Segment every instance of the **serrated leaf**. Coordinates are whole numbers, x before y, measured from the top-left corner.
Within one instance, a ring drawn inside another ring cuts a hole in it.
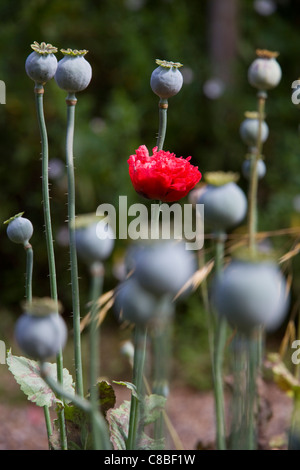
[[[125,400],[117,409],[111,410],[109,424],[111,440],[113,444],[115,450],[126,450],[126,441],[128,434],[129,419],[130,407],[130,401]]]
[[[155,394],[151,394],[151,395],[145,397],[144,404],[144,424],[146,425],[155,422],[159,417],[161,413],[164,409],[166,402],[166,398],[160,395]]]
[[[125,400],[118,409],[111,410],[109,423],[111,440],[115,450],[126,450],[126,442],[129,430],[129,423],[130,407],[131,405],[129,401]],[[151,438],[144,432],[140,430],[137,446],[137,450],[160,450],[164,449],[164,439],[155,440]],[[165,403],[164,397],[152,395],[151,397],[146,397],[148,412],[149,410],[151,416],[147,419],[147,423],[153,422],[158,416],[158,414],[161,410],[161,405]],[[142,418],[143,426],[145,423],[145,417]]]
[[[62,402],[60,401],[40,376],[40,370],[38,362],[21,356],[13,356],[10,350],[7,355],[7,362],[8,368],[13,375],[16,381],[25,395],[27,395],[29,401],[30,401],[41,407],[45,406],[50,407]],[[72,377],[67,369],[63,369],[63,385],[65,390],[69,393],[74,394],[75,392]],[[46,363],[49,374],[52,379],[57,380],[57,369],[56,364]]]
[[[106,415],[108,410],[114,407],[116,402],[116,396],[113,388],[111,384],[110,384],[106,381],[102,381],[97,383],[98,388],[98,392],[100,400],[100,405],[101,411],[103,414],[105,418]]]
[[[130,389],[133,395],[134,396],[138,399],[140,399],[140,398],[137,392],[136,387],[135,385],[130,382],[124,381],[115,381],[113,382],[119,385],[123,385]]]
[[[92,443],[92,439],[90,423],[87,413],[72,404],[69,405],[65,405],[65,418],[66,424],[68,445],[69,449],[76,450],[81,449],[86,450],[90,450],[93,448]]]

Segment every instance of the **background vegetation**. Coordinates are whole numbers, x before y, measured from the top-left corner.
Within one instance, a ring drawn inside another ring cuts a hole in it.
[[[256,109],[256,93],[247,82],[247,69],[254,59],[256,48],[277,50],[283,73],[281,84],[268,94],[267,119],[270,129],[270,136],[264,148],[268,173],[259,187],[260,230],[275,230],[289,227],[298,220],[293,201],[300,191],[300,168],[298,131],[299,111],[291,102],[291,83],[300,76],[299,48],[300,3],[295,0],[275,1],[276,11],[270,15],[261,15],[252,0],[101,0],[97,2],[92,0],[2,0],[0,7],[0,78],[6,83],[6,105],[0,105],[0,222],[23,210],[36,228],[32,240],[35,255],[34,276],[34,296],[49,296],[41,194],[41,177],[40,144],[34,102],[33,83],[26,75],[24,65],[33,41],[48,42],[60,48],[88,49],[87,57],[94,71],[91,85],[77,97],[75,148],[77,188],[77,213],[94,213],[99,203],[108,202],[117,205],[119,195],[128,195],[129,203],[141,201],[133,191],[128,174],[127,158],[140,145],[155,146],[158,123],[158,98],[150,91],[149,80],[157,58],[182,62],[185,83],[181,92],[169,101],[168,124],[165,148],[180,156],[192,156],[192,161],[203,173],[209,170],[240,171],[246,149],[239,136],[239,127],[245,111]],[[53,81],[46,86],[45,107],[51,157],[62,164],[61,176],[51,181],[52,212],[55,237],[59,295],[68,317],[70,310],[69,261],[64,236],[67,207],[64,155],[66,114],[64,94]],[[25,256],[21,247],[13,245],[6,237],[5,225],[0,230],[1,293],[0,304],[3,320],[0,324],[0,338],[6,338],[8,324],[20,314],[20,302],[24,296]],[[195,383],[195,348],[201,353],[207,343],[205,322],[196,293],[188,303],[179,304],[175,327],[177,357],[192,368],[183,367],[190,383]],[[127,244],[117,242],[115,251],[107,266],[106,289],[116,285],[116,268]],[[207,89],[211,77],[221,79],[224,90],[215,100]],[[84,306],[88,275],[84,266],[80,266]],[[299,284],[298,263],[296,258],[293,265],[295,286]],[[240,185],[247,191],[247,183],[241,176]],[[221,3],[226,4],[227,13],[222,10]]]

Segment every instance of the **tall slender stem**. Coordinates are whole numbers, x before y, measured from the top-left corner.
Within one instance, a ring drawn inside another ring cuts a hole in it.
[[[79,396],[84,396],[83,383],[82,363],[81,348],[80,319],[80,304],[79,293],[78,268],[75,234],[75,178],[73,152],[74,129],[75,117],[75,108],[77,100],[74,94],[68,94],[66,99],[67,109],[67,121],[66,144],[66,157],[68,181],[68,225],[69,233],[70,255],[71,279],[73,314],[74,346],[75,373],[76,381],[76,391]]]
[[[214,335],[213,365],[214,383],[215,406],[216,414],[216,445],[219,450],[225,450],[226,446],[225,412],[223,382],[223,372],[224,350],[226,341],[227,327],[226,320],[221,316],[216,319]],[[226,234],[222,232],[216,234],[215,261],[215,271],[218,276],[221,272],[223,267],[224,253]]]
[[[33,251],[32,247],[30,243],[28,243],[24,246],[26,253],[26,284],[25,288],[26,294],[26,299],[28,303],[32,303],[32,284],[33,264]]]
[[[57,303],[58,301],[57,286],[55,260],[53,241],[49,191],[48,164],[49,166],[48,145],[48,141],[47,132],[44,115],[43,99],[44,91],[44,87],[39,84],[35,84],[35,96],[37,115],[41,139],[42,153],[42,184],[43,204],[45,231],[49,267],[50,289],[52,299]],[[67,448],[67,441],[64,415],[64,411],[62,408],[58,413],[61,441],[61,448],[66,451]],[[62,350],[60,350],[56,356],[57,372],[58,381],[63,384],[63,359]],[[57,314],[58,312],[58,305],[57,307]]]
[[[157,143],[158,150],[162,150],[163,148],[166,133],[167,123],[167,118],[168,100],[166,99],[160,98],[159,105],[159,130],[158,134]]]
[[[31,304],[32,300],[32,286],[33,264],[33,252],[32,245],[28,242],[24,246],[26,253],[26,283],[25,287],[26,295],[26,301]],[[50,444],[50,440],[52,433],[52,428],[50,414],[48,405],[43,407],[45,421],[48,440],[49,448],[51,448]]]
[[[249,243],[249,247],[253,254],[256,250],[257,215],[257,191],[258,185],[257,162],[261,156],[262,150],[262,124],[264,117],[265,104],[267,96],[266,92],[260,91],[258,94],[258,117],[259,123],[257,141],[256,147],[256,151],[251,154],[250,180],[248,196],[248,221]]]
[[[97,387],[97,382],[99,375],[100,364],[99,357],[100,351],[99,347],[100,343],[100,334],[98,326],[98,312],[97,303],[102,291],[104,266],[99,262],[95,262],[90,268],[92,285],[91,290],[91,299],[92,304],[91,309],[91,319],[89,327],[90,347],[90,388],[91,406],[93,410],[92,415],[92,431],[94,443],[94,447],[97,448],[101,443],[101,437],[98,432],[98,428],[96,420],[97,412],[99,404],[99,393]]]
[[[137,446],[137,435],[140,422],[142,398],[143,396],[143,375],[145,359],[147,338],[147,330],[145,326],[135,325],[134,348],[133,377],[133,383],[136,388],[136,394],[132,394],[131,399],[128,436],[126,444],[126,450],[135,450]]]

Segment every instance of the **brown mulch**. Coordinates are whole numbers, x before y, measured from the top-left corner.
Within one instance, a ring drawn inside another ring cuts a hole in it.
[[[214,440],[215,427],[214,422],[214,406],[212,392],[202,392],[183,386],[175,386],[171,391],[167,406],[167,413],[175,430],[185,450],[195,450],[201,443],[201,448],[211,448]],[[48,446],[44,422],[43,409],[27,402],[12,406],[2,402],[0,406],[0,450],[47,450]],[[273,383],[268,383],[264,393],[269,415],[261,433],[260,441],[263,448],[270,449],[270,441],[275,438],[284,436],[288,428],[292,409],[292,400]],[[129,391],[124,387],[116,385],[117,406],[125,399],[129,399]],[[174,444],[169,437],[168,450],[174,449]]]

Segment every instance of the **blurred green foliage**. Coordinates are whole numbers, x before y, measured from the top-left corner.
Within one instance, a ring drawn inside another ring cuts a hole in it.
[[[21,210],[32,221],[35,231],[32,240],[35,256],[33,294],[37,296],[49,295],[48,269],[43,227],[41,180],[40,141],[34,103],[33,83],[26,75],[24,65],[33,41],[50,43],[59,48],[88,49],[87,59],[92,65],[93,77],[89,88],[78,95],[74,149],[76,168],[77,213],[94,213],[99,203],[108,202],[117,205],[119,195],[127,195],[129,204],[142,201],[132,188],[128,174],[127,159],[140,144],[155,147],[158,127],[158,98],[150,89],[150,77],[156,58],[178,61],[184,64],[182,71],[190,76],[179,94],[170,100],[165,148],[185,157],[192,155],[192,161],[203,172],[211,170],[239,171],[247,149],[239,138],[239,127],[245,111],[256,109],[256,93],[247,82],[247,69],[254,59],[256,47],[279,51],[283,75],[280,85],[269,93],[266,111],[271,135],[264,147],[268,174],[259,186],[259,228],[271,230],[290,227],[294,198],[300,190],[300,169],[298,124],[300,120],[299,110],[291,103],[291,83],[300,76],[300,64],[298,60],[300,5],[296,0],[278,1],[277,10],[272,16],[261,16],[254,10],[252,0],[239,1],[238,29],[239,35],[232,83],[217,100],[210,99],[203,93],[203,85],[212,74],[209,54],[207,9],[209,1],[188,0],[85,0],[3,0],[0,5],[0,79],[6,83],[6,104],[0,107],[1,162],[0,169],[0,220],[4,221]],[[24,296],[25,254],[21,246],[15,246],[7,239],[4,225],[0,233],[1,283],[0,305],[11,310],[17,309]],[[66,181],[64,173],[60,179],[51,181],[51,202],[60,300],[70,309],[69,250],[59,242],[67,215]],[[49,136],[50,157],[64,162],[66,112],[65,95],[52,81],[46,85],[44,98],[46,122]],[[115,253],[107,267],[106,289],[114,285],[113,265],[122,254],[125,242],[117,242]],[[89,280],[85,267],[80,265],[81,287],[86,288]],[[240,185],[247,191],[247,182],[241,177]]]

